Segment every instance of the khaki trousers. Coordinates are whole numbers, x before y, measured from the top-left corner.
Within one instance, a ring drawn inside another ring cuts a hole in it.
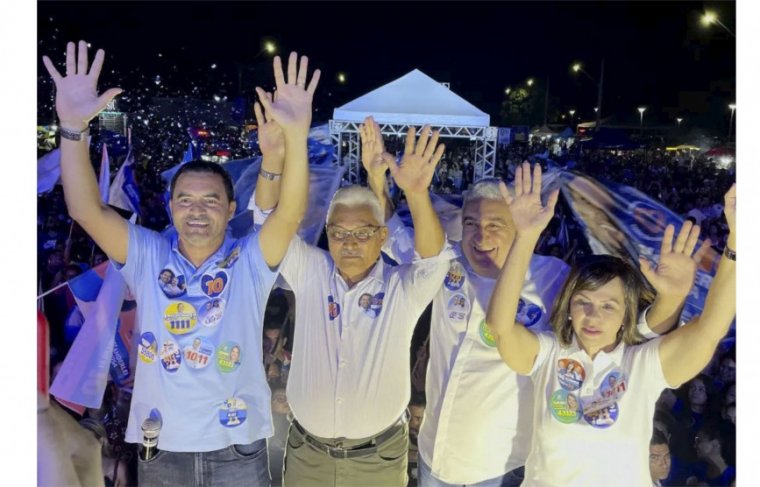
[[[322,486],[349,487],[364,486],[369,487],[406,486],[408,481],[407,470],[407,457],[409,445],[408,424],[394,426],[397,430],[392,436],[378,447],[375,453],[347,459],[336,459],[317,449],[305,440],[303,434],[291,423],[289,429],[283,465],[283,487],[299,487]],[[343,449],[366,443],[369,439],[359,439],[342,441]],[[313,437],[321,442],[331,446],[336,446],[336,440]]]

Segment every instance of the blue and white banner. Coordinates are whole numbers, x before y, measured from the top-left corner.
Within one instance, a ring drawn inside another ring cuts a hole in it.
[[[61,173],[60,166],[61,155],[59,147],[46,154],[38,160],[37,173],[37,195],[51,191],[55,185],[59,182]]]
[[[109,200],[110,176],[110,162],[106,143],[102,143],[102,154],[98,182],[100,195],[103,202],[107,204]]]
[[[140,195],[139,188],[135,179],[134,172],[135,161],[133,152],[130,150],[125,160],[114,179],[110,189],[108,200],[108,204],[140,215]]]

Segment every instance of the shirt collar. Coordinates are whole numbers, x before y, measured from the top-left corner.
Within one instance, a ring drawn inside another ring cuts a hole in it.
[[[592,361],[600,364],[613,363],[617,365],[622,363],[625,347],[625,343],[621,340],[618,344],[612,351],[608,353],[601,349]],[[585,356],[589,360],[591,360],[590,356],[586,353],[580,345],[575,334],[573,334],[571,343],[569,347],[569,353],[572,354],[579,353]]]
[[[179,246],[179,237],[176,230],[173,226],[171,229],[166,231],[165,235],[170,239],[171,249],[177,256],[189,265],[196,270],[206,267],[210,262],[215,263],[224,259],[236,241],[236,239],[231,236],[228,231],[225,235],[225,239],[215,252],[208,257],[201,265],[196,268],[180,251]]]
[[[367,276],[360,281],[356,283],[356,286],[361,285],[370,280],[373,280],[381,284],[384,284],[384,270],[386,265],[381,256],[375,263],[372,269]],[[345,280],[340,274],[338,270],[337,266],[333,260],[333,277],[341,280],[345,285]],[[348,288],[347,284],[345,288]]]

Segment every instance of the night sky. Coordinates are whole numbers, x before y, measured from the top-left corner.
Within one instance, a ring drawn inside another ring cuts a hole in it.
[[[706,8],[715,11],[723,23],[735,32],[735,2],[499,2],[349,3],[101,2],[39,2],[38,7],[38,51],[62,63],[66,40],[84,39],[108,53],[100,86],[121,85],[127,98],[141,91],[146,95],[238,96],[238,82],[243,81],[243,93],[250,93],[253,83],[271,81],[271,63],[266,53],[261,53],[262,38],[275,39],[281,55],[294,49],[308,56],[324,73],[317,94],[315,121],[330,119],[331,110],[418,67],[436,80],[450,82],[451,89],[492,116],[492,125],[497,125],[505,87],[523,85],[529,76],[541,83],[549,76],[552,110],[561,114],[573,107],[584,120],[592,120],[597,90],[593,81],[569,70],[572,62],[581,60],[591,77],[598,77],[601,57],[605,57],[604,112],[622,123],[638,123],[637,106],[646,105],[647,123],[668,125],[679,115],[695,120],[700,116],[721,117],[727,103],[735,101],[735,39],[719,26],[704,28],[698,20]],[[44,118],[50,87],[40,61],[39,117]],[[341,87],[335,78],[338,71],[346,73],[347,83]],[[238,63],[255,68],[239,70]]]

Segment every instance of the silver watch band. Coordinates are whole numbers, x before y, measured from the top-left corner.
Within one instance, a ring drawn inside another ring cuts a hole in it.
[[[89,126],[84,129],[85,130],[79,131],[75,130],[71,130],[64,127],[59,127],[59,131],[62,138],[74,141],[78,141],[82,140],[82,136],[89,131]]]

